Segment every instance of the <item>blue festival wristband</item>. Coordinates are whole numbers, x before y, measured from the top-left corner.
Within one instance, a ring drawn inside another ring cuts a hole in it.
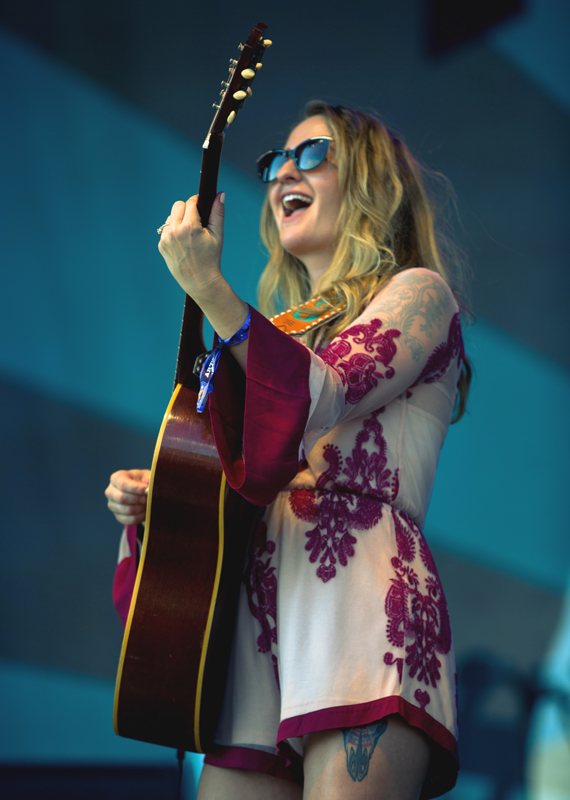
[[[200,388],[197,401],[197,412],[202,413],[205,407],[209,395],[213,390],[213,377],[218,366],[222,350],[224,346],[234,346],[244,341],[248,338],[250,325],[251,313],[251,309],[248,307],[248,314],[244,323],[236,333],[227,340],[220,339],[218,343],[207,356],[203,364],[200,374]]]

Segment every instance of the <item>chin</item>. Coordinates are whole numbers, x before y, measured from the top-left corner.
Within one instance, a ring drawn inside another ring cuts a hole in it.
[[[290,254],[302,260],[307,251],[300,242],[294,240],[288,240],[286,236],[285,238],[281,238],[281,244],[284,249]]]
[[[316,250],[320,250],[319,244],[309,240],[311,239],[300,232],[284,231],[280,237],[283,248],[296,257],[302,259],[304,255],[308,255]]]

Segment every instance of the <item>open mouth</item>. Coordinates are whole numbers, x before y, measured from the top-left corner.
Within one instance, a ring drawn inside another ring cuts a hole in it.
[[[285,217],[289,217],[296,212],[304,210],[312,204],[312,198],[301,194],[292,193],[285,195],[282,199],[282,203]]]

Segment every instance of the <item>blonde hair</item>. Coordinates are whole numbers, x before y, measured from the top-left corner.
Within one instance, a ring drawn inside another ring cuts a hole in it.
[[[308,346],[314,346],[316,338],[321,342],[330,340],[353,322],[387,281],[395,274],[412,267],[423,267],[440,274],[458,295],[461,259],[446,237],[436,230],[432,200],[429,196],[422,176],[423,170],[403,142],[372,115],[341,106],[334,107],[320,101],[314,101],[305,108],[305,118],[320,115],[328,122],[335,144],[335,157],[338,170],[341,204],[337,226],[338,238],[334,256],[330,266],[319,282],[317,292],[328,299],[339,295],[345,299],[347,306],[345,314],[309,336]],[[312,295],[309,276],[302,262],[283,248],[268,198],[262,208],[260,228],[262,240],[269,252],[269,260],[259,282],[258,295],[260,310],[268,317],[280,310],[305,302]],[[458,406],[454,422],[463,415],[471,371],[466,359],[460,381]],[[456,268],[450,275],[450,263]]]

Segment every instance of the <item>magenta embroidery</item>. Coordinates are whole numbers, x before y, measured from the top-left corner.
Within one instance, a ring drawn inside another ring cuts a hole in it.
[[[392,558],[391,562],[396,574],[386,598],[385,607],[388,619],[387,628],[387,638],[394,647],[403,648],[405,644],[405,662],[409,676],[435,688],[441,677],[439,670],[442,665],[436,654],[446,655],[451,647],[451,631],[446,602],[435,564],[423,535],[409,516],[404,512],[391,508],[399,557]],[[418,552],[428,574],[423,585],[412,565]],[[389,665],[396,664],[401,684],[403,671],[402,658],[396,658],[392,653],[385,653],[384,662]],[[425,692],[420,695],[414,695],[422,708],[429,702],[429,694]]]
[[[258,524],[250,562],[244,579],[250,612],[261,625],[261,633],[257,638],[258,652],[263,653],[271,653],[272,644],[277,644],[276,608],[277,602],[277,580],[275,574],[275,567],[271,566],[272,556],[275,550],[275,542],[267,540],[267,525],[261,520]],[[277,657],[272,652],[271,657],[278,687],[279,679]]]
[[[363,429],[357,434],[355,447],[345,463],[338,447],[328,443],[323,450],[323,455],[329,466],[319,477],[315,489],[293,489],[289,495],[289,503],[296,517],[316,525],[306,535],[308,541],[304,548],[310,552],[310,563],[320,560],[316,574],[325,583],[335,577],[337,560],[344,567],[355,553],[354,546],[358,541],[351,531],[356,530],[367,530],[376,525],[383,515],[383,503],[392,503],[399,492],[398,470],[392,471],[387,468],[387,449],[382,426],[378,419],[383,409],[375,412],[364,423]],[[365,446],[373,438],[373,450],[368,451]]]
[[[414,697],[418,703],[422,711],[425,709],[426,705],[430,703],[430,697],[429,693],[420,689],[416,689],[415,694],[414,692]]]
[[[395,658],[392,653],[384,653],[384,663],[388,665],[396,665],[398,671],[400,684],[401,684],[403,675],[403,658]]]
[[[394,341],[402,333],[394,328],[381,333],[382,320],[374,318],[370,323],[355,325],[340,333],[320,355],[322,359],[336,370],[347,388],[346,395],[346,403],[356,404],[373,388],[378,385],[378,379],[391,379],[395,373],[394,368],[389,366],[396,352],[396,345]],[[365,352],[359,351],[350,355],[354,345],[364,345]],[[379,362],[387,368],[384,374],[376,369]]]
[[[461,329],[460,314],[456,313],[451,320],[447,340],[438,346],[429,357],[423,370],[414,385],[424,382],[429,383],[439,380],[445,375],[453,358],[457,357],[459,367],[464,356],[464,348]]]

